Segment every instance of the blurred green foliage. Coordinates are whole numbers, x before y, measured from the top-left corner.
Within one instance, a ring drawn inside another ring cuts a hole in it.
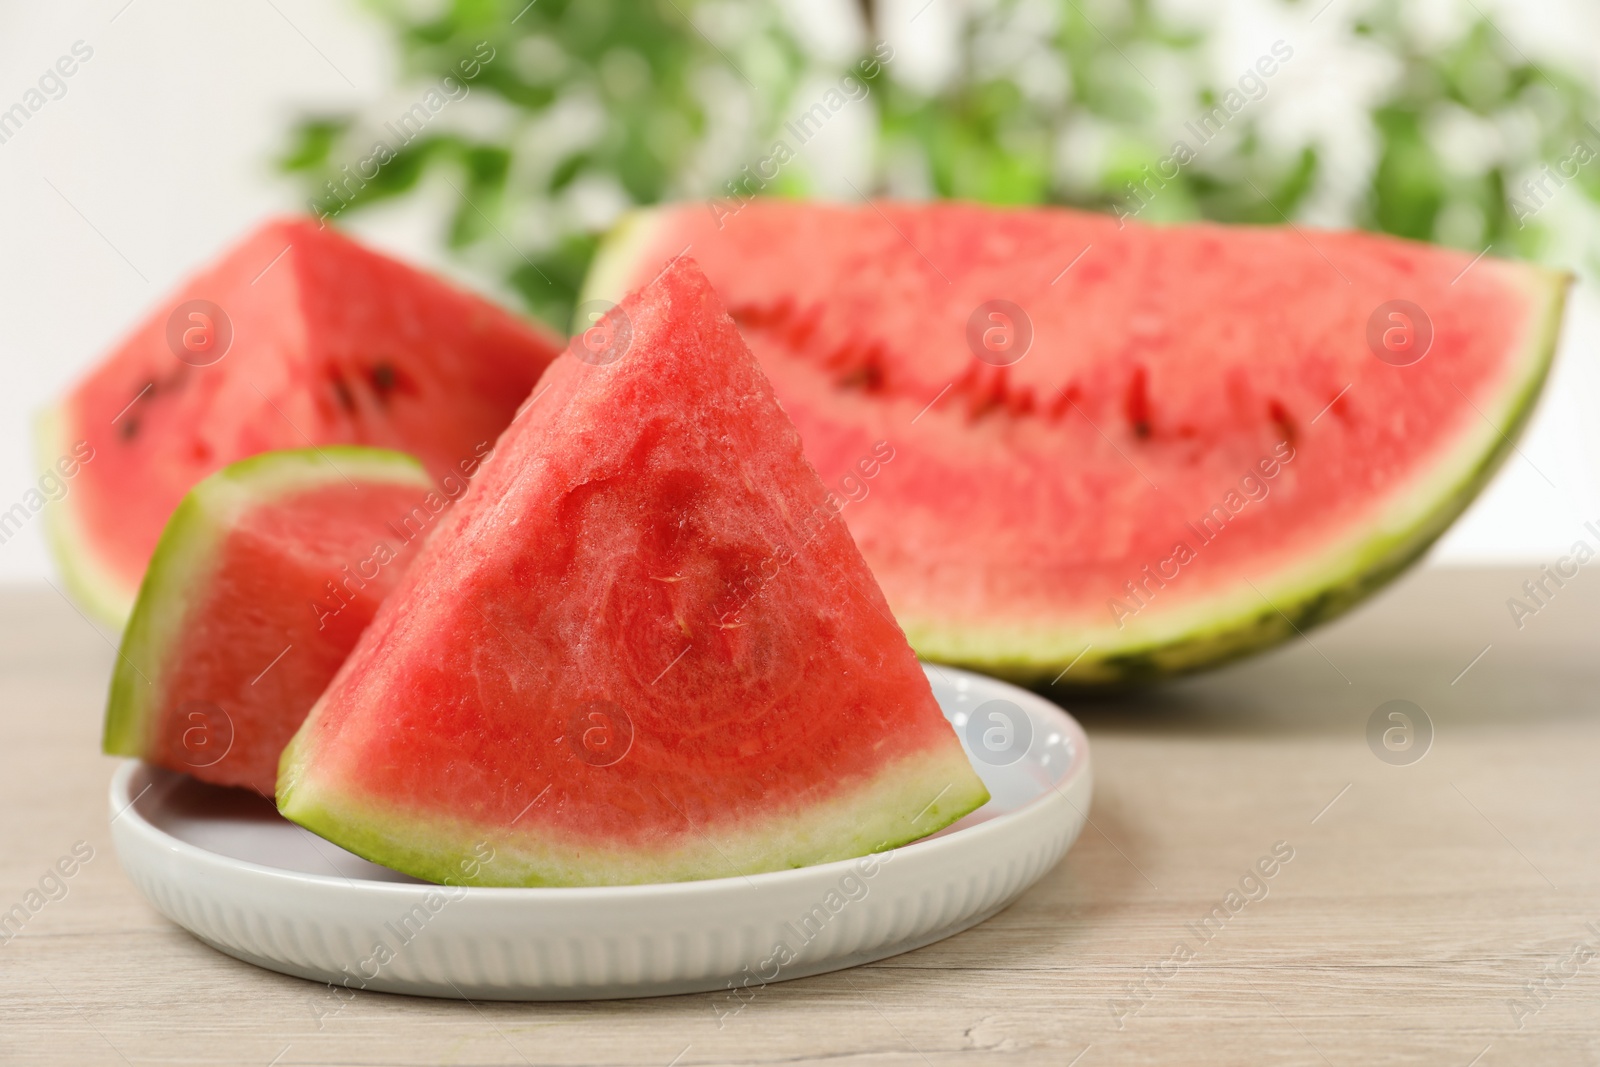
[[[1379,43],[1400,58],[1403,72],[1391,92],[1372,113],[1381,148],[1368,195],[1355,221],[1361,227],[1476,249],[1492,244],[1500,254],[1538,255],[1543,249],[1545,230],[1531,223],[1556,189],[1546,181],[1543,191],[1520,176],[1545,161],[1553,165],[1570,157],[1574,146],[1586,141],[1600,152],[1600,125],[1590,128],[1585,123],[1600,120],[1592,82],[1550,65],[1536,66],[1497,29],[1480,15],[1462,35],[1431,52],[1399,26],[1394,7],[1386,7],[1370,21],[1357,22],[1354,32]],[[1487,141],[1497,132],[1504,148],[1478,168],[1446,154],[1438,127],[1453,122],[1458,128],[1477,129]],[[1600,202],[1600,166],[1577,170],[1577,184],[1590,202]]]
[[[976,0],[959,8],[954,61],[943,78],[913,77],[899,56],[861,76],[870,139],[866,182],[830,187],[831,163],[803,155],[764,187],[763,193],[958,197],[1006,204],[1061,203],[1162,221],[1202,218],[1233,222],[1347,224],[1499,254],[1546,254],[1557,195],[1573,197],[1540,169],[1570,160],[1584,138],[1600,151],[1594,82],[1548,63],[1535,64],[1472,5],[1452,32],[1412,25],[1387,1],[1276,2],[1277,43],[1299,57],[1318,35],[1335,35],[1351,54],[1375,60],[1383,74],[1361,107],[1370,158],[1361,167],[1336,166],[1317,122],[1287,123],[1278,110],[1283,75],[1218,79],[1211,28],[1179,20],[1148,0]],[[301,178],[315,208],[333,217],[429,189],[442,202],[450,248],[517,291],[532,312],[564,328],[600,235],[622,209],[671,199],[733,195],[742,169],[767,155],[775,134],[873,49],[880,4],[859,0],[859,55],[828,55],[772,0],[440,0],[367,0],[394,33],[404,77],[395,101],[360,112],[306,116],[296,127],[281,166]],[[1600,201],[1600,164],[1573,167],[1583,209]],[[1193,136],[1206,113],[1227,119],[1215,137]],[[413,108],[432,88],[437,112]]]

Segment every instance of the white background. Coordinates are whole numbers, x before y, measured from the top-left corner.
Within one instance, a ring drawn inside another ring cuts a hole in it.
[[[303,201],[289,182],[274,176],[271,162],[293,117],[311,109],[369,102],[390,92],[394,66],[385,35],[351,0],[113,0],[92,4],[6,4],[0,11],[0,111],[12,105],[77,40],[95,49],[60,99],[48,102],[0,152],[0,501],[15,502],[37,477],[31,430],[37,413],[103,354],[166,290],[268,214],[296,210]],[[1583,518],[1600,518],[1600,377],[1595,364],[1600,302],[1587,283],[1576,290],[1557,370],[1532,430],[1498,480],[1433,554],[1434,561],[1546,560],[1576,539]],[[1600,37],[1592,10],[1583,23],[1566,7],[1541,2],[1503,11],[1483,5],[1514,38],[1542,37],[1589,51],[1589,70],[1600,64]],[[353,228],[367,238],[412,260],[438,262],[432,225],[420,212],[402,210],[357,219]],[[1283,91],[1308,99],[1361,81],[1333,45],[1303,47]],[[0,549],[0,581],[35,580],[51,573],[38,518]],[[938,0],[905,38],[916,68],[935,69],[945,0]],[[1256,54],[1261,27],[1239,18],[1234,4],[1230,29],[1247,61]]]

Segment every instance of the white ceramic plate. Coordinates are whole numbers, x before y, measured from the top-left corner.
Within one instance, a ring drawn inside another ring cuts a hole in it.
[[[272,970],[354,989],[473,999],[554,1000],[648,996],[757,986],[870,962],[926,945],[977,924],[1006,906],[1056,864],[1079,833],[1090,805],[1091,773],[1087,741],[1079,725],[1058,706],[1009,684],[960,670],[928,666],[934,692],[993,796],[989,804],[935,835],[877,856],[745,877],[667,884],[589,888],[446,888],[419,882],[361,859],[279,817],[269,801],[130,760],[115,773],[110,792],[113,838],[122,865],[142,892],[166,916],[224,953]]]

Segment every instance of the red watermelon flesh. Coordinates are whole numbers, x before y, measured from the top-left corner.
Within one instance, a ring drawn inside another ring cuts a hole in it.
[[[430,540],[284,754],[277,794],[285,816],[373,861],[431,880],[503,885],[632,883],[716,877],[790,867],[863,854],[932,833],[988,798],[903,637],[748,349],[697,268],[679,260],[601,325],[626,351],[613,361],[564,355],[496,446],[496,456]]]
[[[1537,395],[1553,352],[1567,277],[1536,267],[1368,234],[1195,225],[1158,228],[1060,209],[1006,210],[959,203],[842,206],[755,200],[732,214],[689,203],[639,214],[611,239],[592,272],[586,297],[614,297],[688,248],[723,297],[804,439],[808,458],[843,501],[850,529],[919,654],[1039,681],[1124,682],[1207,665],[1289,636],[1348,607],[1415,559],[1464,508],[1509,450]],[[1431,325],[1431,347],[1409,366],[1405,342]],[[893,462],[879,463],[873,448],[886,440]]]
[[[331,445],[328,449],[274,452],[238,462],[207,478],[187,494],[163,532],[123,637],[108,701],[104,746],[107,753],[134,756],[220,785],[245,786],[272,797],[280,754],[414,555],[414,548],[446,503],[414,458],[386,450]]]
[[[52,509],[55,553],[74,593],[109,621],[122,624],[168,515],[194,483],[230,463],[261,452],[342,443],[398,449],[417,456],[438,480],[495,440],[559,346],[551,336],[476,297],[304,219],[268,223],[169,296],[123,343],[82,380],[45,422],[43,448],[47,462],[84,440],[94,450],[61,506]]]

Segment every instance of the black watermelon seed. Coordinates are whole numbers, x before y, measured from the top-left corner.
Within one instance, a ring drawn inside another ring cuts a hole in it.
[[[348,413],[354,414],[356,410],[356,401],[347,384],[342,377],[336,377],[331,381],[341,407]]]
[[[370,375],[373,387],[381,398],[393,391],[398,382],[397,375],[392,365],[384,362],[378,364],[372,368]]]

